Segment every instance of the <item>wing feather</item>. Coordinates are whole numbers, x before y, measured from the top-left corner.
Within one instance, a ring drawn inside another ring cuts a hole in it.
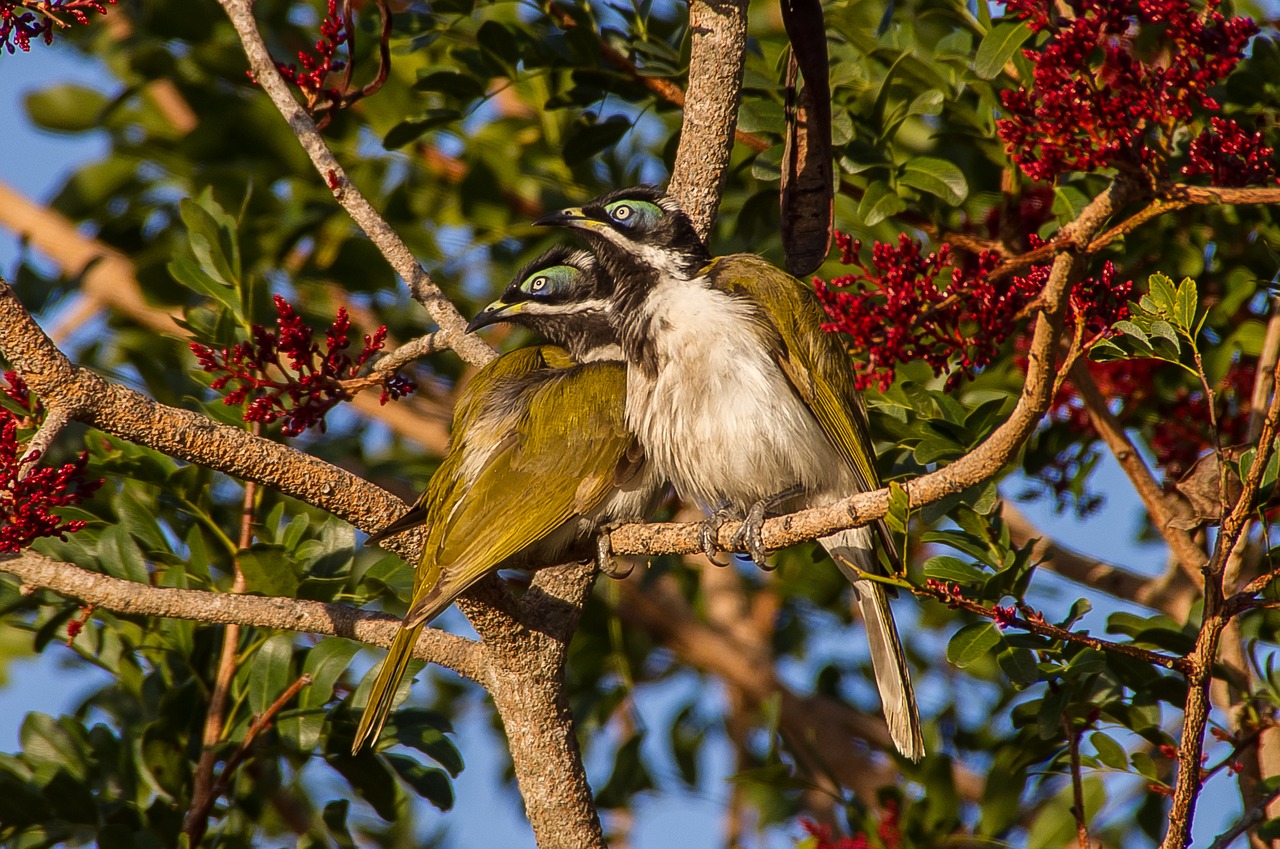
[[[427,517],[432,528],[415,587],[416,601],[405,622],[410,625],[429,620],[483,575],[519,555],[540,556],[539,546],[569,521],[591,513],[613,492],[615,472],[624,461],[631,439],[624,424],[625,368],[619,363],[576,364],[556,356],[542,356],[541,366],[486,387],[490,400],[475,407],[473,427],[488,428],[500,420],[507,432],[487,435],[498,440],[473,481],[463,481],[457,471],[465,465],[464,450],[450,452],[460,457],[451,470],[442,465],[437,477],[448,471],[451,475],[428,505],[451,505],[448,516]],[[493,410],[496,401],[503,409]]]

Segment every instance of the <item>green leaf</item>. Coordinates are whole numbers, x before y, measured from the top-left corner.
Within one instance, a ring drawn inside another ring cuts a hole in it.
[[[254,654],[250,663],[249,676],[249,706],[254,715],[261,715],[283,692],[290,684],[289,676],[293,645],[293,636],[289,634],[277,634],[264,641]]]
[[[486,53],[494,58],[506,69],[513,69],[520,57],[515,33],[505,25],[496,21],[489,20],[482,23],[476,34],[476,41]]]
[[[1198,306],[1197,283],[1190,277],[1183,279],[1177,289],[1176,297],[1177,303],[1176,318],[1180,328],[1187,331],[1190,336],[1194,331],[1195,319]]]
[[[389,822],[395,821],[397,814],[397,798],[404,798],[396,786],[394,777],[389,768],[385,757],[334,755],[327,759],[328,763],[346,779],[359,796],[367,801],[381,818]]]
[[[906,163],[898,181],[936,196],[951,205],[960,205],[968,195],[968,183],[962,171],[950,161],[931,157],[914,157]]]
[[[394,754],[381,755],[418,796],[429,801],[441,811],[449,811],[455,802],[452,783],[448,775],[442,770],[428,767],[409,756]]]
[[[268,596],[295,597],[298,587],[298,579],[291,560],[287,555],[283,546],[261,543],[257,543],[247,550],[240,551],[237,555],[237,561],[245,578],[247,591]]]
[[[1018,647],[1007,647],[997,655],[997,662],[1001,669],[1013,684],[1020,688],[1033,684],[1040,680],[1041,676],[1034,654],[1030,649]]]
[[[47,781],[58,771],[63,770],[76,779],[82,780],[89,774],[84,752],[76,737],[71,734],[65,724],[74,720],[59,721],[44,713],[33,712],[27,714],[22,723],[19,735],[24,757]]]
[[[350,805],[350,800],[343,799],[329,801],[324,807],[322,814],[322,820],[334,842],[340,849],[357,849],[357,845],[351,835],[346,822]]]
[[[923,566],[923,573],[926,577],[949,582],[971,585],[981,583],[988,575],[973,564],[948,555],[939,555],[930,558]]]
[[[217,282],[234,290],[239,279],[238,260],[238,249],[235,238],[234,223],[207,192],[198,201],[187,198],[180,199],[179,212],[188,232],[188,245],[203,271]]]
[[[636,793],[653,789],[655,785],[641,755],[641,746],[644,736],[642,732],[634,735],[620,746],[615,756],[613,770],[606,783],[596,796],[596,804],[603,808],[624,808]]]
[[[470,75],[448,70],[442,70],[425,74],[418,79],[413,86],[414,90],[425,92],[439,92],[466,101],[481,97],[485,94],[485,87],[479,79]]]
[[[781,177],[781,161],[783,153],[782,145],[774,145],[759,154],[752,160],[751,171],[753,177],[763,182],[778,182]]]
[[[438,763],[451,775],[455,777],[465,768],[462,756],[453,742],[446,734],[452,729],[446,718],[434,711],[411,707],[396,712],[391,718],[392,730],[398,742],[426,754]]]
[[[1128,771],[1129,767],[1129,762],[1127,754],[1121,745],[1104,732],[1098,731],[1090,735],[1090,741],[1097,753],[1099,760],[1105,765],[1117,770]]]
[[[1070,782],[1037,813],[1028,832],[1026,843],[1027,849],[1058,849],[1073,842],[1076,834],[1076,819],[1072,812],[1073,798]],[[1106,800],[1106,788],[1102,781],[1089,777],[1083,781],[1085,817],[1088,822],[1102,808]]]
[[[1088,350],[1089,359],[1096,362],[1110,362],[1131,359],[1131,354],[1109,339],[1101,338],[1094,342]]]
[[[1159,314],[1166,317],[1175,316],[1177,311],[1177,299],[1175,289],[1170,278],[1163,274],[1157,273],[1148,277],[1149,293]]]
[[[299,704],[304,707],[317,707],[326,704],[332,696],[334,685],[349,665],[359,648],[357,644],[343,638],[331,637],[322,640],[308,651],[302,672],[312,675],[312,683],[303,689],[300,695]]]
[[[871,183],[867,188],[859,204],[858,214],[865,226],[870,227],[906,209],[906,204],[885,181],[877,181]]]
[[[890,494],[889,499],[889,506],[885,519],[891,530],[898,534],[906,533],[910,516],[910,508],[909,499],[905,490],[897,481],[889,483]]]
[[[52,86],[27,94],[25,98],[25,107],[33,122],[41,128],[55,132],[78,133],[101,127],[103,114],[111,103],[106,95],[89,87],[67,83]]]
[[[1171,323],[1163,320],[1157,320],[1151,324],[1149,341],[1156,353],[1168,359],[1175,360],[1180,356],[1180,345],[1177,332]]]
[[[984,656],[990,651],[1003,642],[1003,637],[993,622],[980,622],[966,625],[954,634],[949,642],[946,653],[948,661],[959,668],[965,668]]]
[[[129,534],[124,524],[113,524],[104,529],[99,540],[98,549],[99,560],[104,570],[108,575],[137,583],[145,584],[149,583],[149,575],[144,557],[140,548]]]
[[[564,141],[562,149],[562,158],[566,164],[573,166],[605,150],[612,148],[631,130],[632,124],[626,117],[614,115],[601,122],[590,122],[583,120],[576,122]]]
[[[1033,33],[1025,22],[1006,22],[998,24],[984,36],[974,57],[973,70],[980,79],[989,80],[999,75],[1004,67],[1014,54]]]

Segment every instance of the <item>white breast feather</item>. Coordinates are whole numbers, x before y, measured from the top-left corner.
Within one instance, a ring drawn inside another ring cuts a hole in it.
[[[805,487],[808,504],[851,490],[851,474],[807,406],[798,398],[762,343],[748,302],[692,281],[667,280],[657,286],[642,307],[651,317],[650,326],[659,375],[653,380],[634,367],[628,370],[627,422],[643,443],[654,465],[671,480],[680,495],[713,507],[725,499],[740,509],[797,485]]]

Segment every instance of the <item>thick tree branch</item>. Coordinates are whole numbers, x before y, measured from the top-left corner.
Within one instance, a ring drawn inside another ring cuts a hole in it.
[[[704,240],[712,230],[726,178],[729,160],[733,145],[745,60],[748,0],[691,0],[689,11],[691,46],[688,90],[686,94],[681,135],[668,192],[678,200]]]
[[[339,203],[376,246],[399,276],[406,281],[414,298],[423,305],[448,339],[449,344],[464,360],[473,365],[483,365],[495,357],[493,350],[479,338],[465,333],[466,321],[417,261],[403,241],[354,185],[323,139],[312,120],[278,72],[254,20],[252,3],[247,0],[219,0],[232,23],[245,50],[254,77],[271,99],[301,143],[320,175]]]
[[[400,626],[399,618],[382,613],[359,610],[348,605],[323,603],[312,601],[150,586],[97,573],[27,550],[17,554],[0,556],[0,570],[15,575],[27,589],[46,589],[122,616],[147,616],[285,630],[341,637],[384,648],[390,646]],[[473,641],[436,629],[423,629],[413,656],[444,667],[474,681],[483,677],[480,646]]]
[[[483,642],[486,667],[482,683],[491,694],[508,738],[516,778],[539,849],[606,849],[602,828],[584,769],[564,681],[568,647],[595,578],[594,566],[570,565],[540,571],[520,607],[535,614],[525,617],[528,624],[514,627],[509,616],[496,608],[463,601],[463,608]]]

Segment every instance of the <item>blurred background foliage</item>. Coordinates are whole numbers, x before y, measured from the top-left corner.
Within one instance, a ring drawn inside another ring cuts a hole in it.
[[[609,828],[624,834],[638,794],[708,793],[704,746],[728,737],[735,759],[728,841],[775,845],[800,816],[897,846],[936,846],[957,835],[1041,848],[1072,839],[1068,737],[1079,739],[1089,817],[1104,845],[1146,846],[1160,837],[1184,685],[1180,676],[1130,659],[1024,635],[932,602],[898,602],[923,705],[930,756],[884,793],[855,795],[841,770],[877,760],[882,736],[824,773],[784,733],[785,697],[759,699],[688,656],[667,629],[635,609],[638,595],[713,629],[705,573],[673,557],[654,557],[643,578],[599,584],[574,643],[568,675],[589,762],[608,765],[596,792]],[[345,306],[359,336],[386,325],[391,348],[426,331],[423,312],[331,197],[269,101],[246,76],[242,48],[216,3],[138,0],[65,37],[110,72],[93,86],[54,82],[26,99],[31,121],[52,133],[106,133],[109,152],[72,173],[48,206],[129,260],[148,311],[176,316],[178,328],[158,333],[139,311],[101,310],[60,339],[75,359],[164,402],[245,426],[195,364],[189,341],[225,346],[276,320],[270,295],[283,295],[318,329]],[[349,173],[466,315],[488,302],[519,265],[558,237],[527,226],[534,216],[614,187],[667,179],[682,115],[645,81],[687,82],[687,9],[677,3],[579,4],[407,0],[395,4],[391,73],[381,91],[336,114],[324,134]],[[989,7],[936,0],[836,2],[826,5],[837,168],[836,227],[866,242],[961,237],[1027,248],[1073,218],[1108,182],[1105,174],[1068,174],[1050,188],[1021,177],[994,133],[999,94],[1031,71]],[[0,839],[9,845],[175,846],[188,802],[221,631],[191,623],[93,613],[72,641],[65,634],[79,607],[44,591],[29,595],[0,578],[4,644],[75,653],[64,675],[94,665],[112,677],[70,716],[28,715],[17,753],[0,755]],[[428,669],[380,753],[346,756],[371,654],[343,640],[246,630],[241,637],[224,748],[231,752],[259,713],[304,671],[314,680],[259,741],[214,814],[210,843],[245,847],[296,839],[299,845],[420,845],[455,801],[451,780],[464,767],[449,733],[460,712],[490,709],[452,675]],[[237,556],[252,592],[405,609],[410,570],[394,556],[361,547],[349,525],[265,490],[257,493],[253,547],[239,552],[240,484],[82,428],[58,441],[52,460],[87,449],[103,490],[73,515],[89,527],[38,550],[108,574],[163,586],[226,589]],[[999,496],[1053,500],[1062,511],[1121,511],[1136,498],[1115,476],[1098,482],[1100,448],[1067,396],[1011,467],[992,484],[912,515],[911,578],[953,582],[978,601],[1025,600],[1053,623],[1073,623],[1097,605],[1089,627],[1143,647],[1182,653],[1194,637],[1195,601],[1161,611],[1036,572],[1026,534],[1012,535]],[[1242,413],[1263,339],[1280,235],[1268,206],[1198,206],[1156,219],[1114,241],[1089,270],[1110,259],[1141,294],[1151,273],[1198,280],[1206,369],[1230,416]],[[876,717],[869,665],[838,574],[804,545],[779,554],[774,573],[731,572],[752,639],[739,650],[798,695]],[[922,363],[902,365],[892,387],[868,395],[887,475],[912,476],[965,453],[1005,418],[1022,384],[1017,334],[989,368],[949,389]],[[411,499],[438,463],[452,401],[469,370],[448,352],[407,367],[421,391],[391,407],[346,406],[291,443]],[[715,253],[752,250],[781,263],[777,196],[784,124],[784,35],[775,5],[754,5],[740,128],[757,141],[737,145],[711,245]],[[1172,365],[1103,386],[1172,482],[1210,441],[1192,379]],[[1225,113],[1275,136],[1280,50],[1268,25],[1236,73],[1215,91]],[[284,62],[314,44],[324,10],[318,3],[258,0],[254,11],[275,57]],[[1280,691],[1270,660],[1280,619],[1263,612],[1245,618],[1239,640],[1255,667],[1253,690],[1235,701],[1256,718],[1272,716]],[[54,316],[85,295],[79,278],[30,253],[8,274],[29,309]],[[635,710],[636,692],[699,680],[669,725],[655,726]],[[377,11],[356,3],[355,81],[367,80],[377,65]],[[1224,731],[1206,763],[1231,790],[1235,724]],[[1143,579],[1162,580],[1162,568],[1123,562]],[[1241,2],[1236,11],[1264,21],[1273,10]],[[504,349],[529,340],[516,331],[494,339]],[[818,274],[827,279],[847,270],[833,258]]]

